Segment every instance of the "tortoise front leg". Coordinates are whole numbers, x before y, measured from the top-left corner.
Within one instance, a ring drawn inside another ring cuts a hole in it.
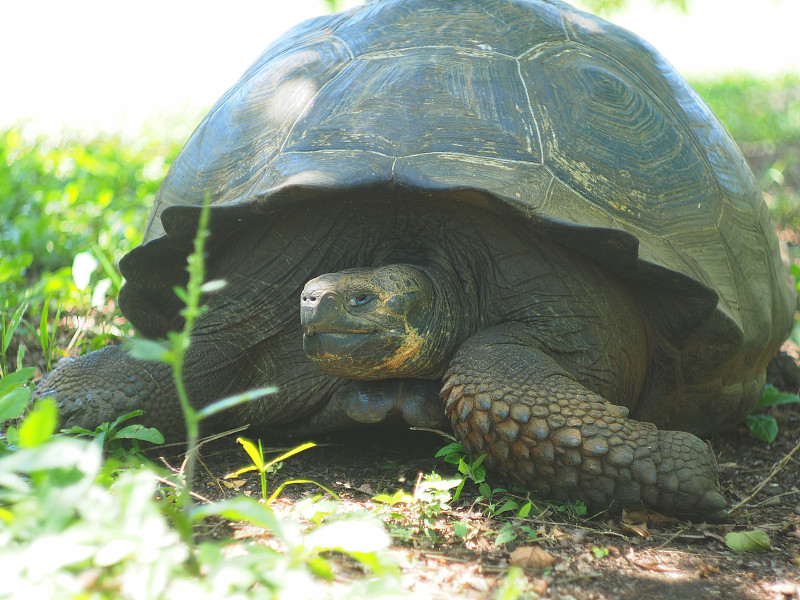
[[[167,440],[184,439],[185,429],[174,385],[171,366],[162,363],[139,360],[131,356],[119,346],[112,346],[74,358],[62,359],[53,370],[45,376],[34,391],[34,398],[53,397],[57,400],[59,408],[59,419],[63,428],[82,427],[92,430],[101,423],[114,421],[118,417],[134,410],[142,409],[146,414],[137,421],[157,427]]]
[[[504,325],[483,331],[469,339],[456,354],[445,376],[441,395],[457,436],[470,453],[477,456],[487,453],[487,465],[517,480],[537,493],[559,500],[583,500],[593,508],[646,508],[681,517],[721,520],[727,518],[726,501],[716,490],[717,463],[706,444],[692,434],[678,431],[660,431],[653,424],[627,419],[628,409],[612,404],[586,388],[538,347],[532,337],[524,333],[523,326]]]

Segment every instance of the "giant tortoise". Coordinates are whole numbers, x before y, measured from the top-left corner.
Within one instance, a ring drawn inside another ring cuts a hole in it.
[[[459,440],[490,467],[554,499],[581,499],[594,508],[644,507],[689,518],[724,519],[714,455],[700,438],[734,425],[750,411],[763,391],[766,365],[790,329],[795,301],[765,204],[736,144],[697,94],[653,48],[629,32],[556,0],[385,0],[303,23],[272,44],[208,114],[175,160],[158,193],[142,243],[119,263],[126,282],[118,299],[123,312],[145,338],[159,338],[181,326],[181,303],[172,290],[186,281],[185,267],[204,197],[212,202],[207,278],[224,278],[228,287],[205,298],[210,309],[195,324],[184,376],[192,401],[199,406],[250,388],[275,383],[280,392],[226,412],[213,427],[247,424],[299,435],[389,421],[438,426],[446,416]],[[37,395],[57,394],[65,424],[91,426],[137,408],[170,438],[184,432],[170,371],[165,365],[138,361],[115,346],[63,363],[40,384]]]

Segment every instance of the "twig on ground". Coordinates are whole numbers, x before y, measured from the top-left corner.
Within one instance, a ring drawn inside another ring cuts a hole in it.
[[[160,476],[155,476],[155,479],[159,482],[163,484],[173,488],[177,488],[178,486],[176,483],[169,480]],[[196,499],[205,503],[211,504],[212,502],[211,500],[199,494],[194,492],[190,492],[191,496]]]
[[[769,474],[753,491],[749,496],[730,509],[729,513],[732,514],[748,504],[785,466],[791,458],[800,448],[800,441],[799,443],[785,456],[773,466]]]

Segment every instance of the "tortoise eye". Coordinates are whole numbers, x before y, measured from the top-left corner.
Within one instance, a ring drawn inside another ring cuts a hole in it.
[[[362,306],[368,303],[372,298],[371,294],[364,293],[360,293],[350,299],[349,304],[353,307],[357,307]]]

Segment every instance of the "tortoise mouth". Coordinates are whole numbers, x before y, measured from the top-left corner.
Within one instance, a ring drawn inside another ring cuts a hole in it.
[[[398,345],[396,333],[388,331],[319,331],[312,328],[304,328],[303,343],[303,350],[310,359],[317,361],[336,361],[341,360],[363,362],[378,362]]]

